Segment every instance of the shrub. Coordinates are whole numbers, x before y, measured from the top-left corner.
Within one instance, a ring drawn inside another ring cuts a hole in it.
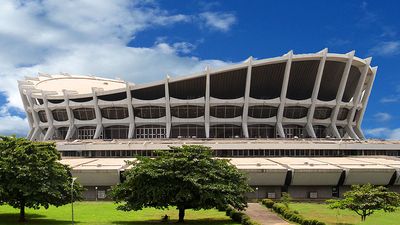
[[[230,216],[232,211],[233,211],[233,208],[229,207],[227,207],[226,212],[226,216]]]
[[[263,199],[262,202],[262,204],[268,208],[272,208],[275,203],[273,200],[269,199]]]
[[[294,214],[298,214],[300,213],[296,210],[294,210],[293,212]]]
[[[233,221],[238,222],[240,223],[242,219],[242,217],[244,214],[240,212],[233,210],[230,215],[230,216]]]

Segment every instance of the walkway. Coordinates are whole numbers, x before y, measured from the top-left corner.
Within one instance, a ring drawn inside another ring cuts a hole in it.
[[[270,211],[270,210],[263,206],[257,203],[248,203],[248,207],[245,212],[250,218],[256,222],[257,222],[262,225],[289,225],[291,224],[287,222],[281,218],[276,214]]]

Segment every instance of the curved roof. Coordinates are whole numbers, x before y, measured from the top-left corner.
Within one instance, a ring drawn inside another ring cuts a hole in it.
[[[281,56],[267,59],[253,60],[252,57],[241,63],[221,68],[214,69],[208,68],[204,71],[186,76],[180,76],[172,78],[166,77],[172,89],[185,90],[191,90],[193,96],[201,95],[203,91],[197,82],[206,84],[204,77],[208,72],[211,76],[211,85],[218,86],[218,88],[211,88],[211,95],[215,95],[219,98],[225,98],[225,92],[219,84],[223,83],[225,87],[237,90],[236,95],[242,96],[244,91],[245,76],[249,60],[252,63],[254,76],[252,80],[253,87],[249,96],[263,99],[274,98],[280,91],[280,85],[275,85],[282,82],[285,65],[289,53]],[[40,98],[44,92],[49,99],[60,99],[63,95],[64,88],[71,95],[77,98],[92,97],[92,88],[97,88],[101,94],[112,94],[125,91],[126,84],[129,84],[131,90],[143,89],[156,87],[165,83],[164,79],[150,83],[134,85],[122,80],[108,79],[92,76],[71,75],[62,73],[54,75],[41,74],[37,77],[25,77],[24,81],[18,81],[23,92],[32,91],[32,97],[36,97]],[[302,99],[310,97],[319,62],[322,56],[321,52],[326,51],[326,48],[323,51],[310,54],[294,54],[292,58],[292,71],[290,76],[288,92],[288,99],[294,99],[297,97]],[[337,89],[345,64],[348,59],[348,54],[326,53],[326,59],[327,63],[321,83],[321,89],[326,90],[319,98],[326,101],[331,99]],[[351,96],[358,79],[361,68],[366,65],[367,60],[356,57],[353,57],[352,66],[348,83],[344,94],[344,98]],[[179,95],[178,91],[172,90],[172,94]],[[370,66],[367,74],[372,74],[372,69]],[[297,84],[302,81],[301,89]],[[263,88],[256,88],[261,85]],[[270,75],[268,77],[264,76],[266,74]]]

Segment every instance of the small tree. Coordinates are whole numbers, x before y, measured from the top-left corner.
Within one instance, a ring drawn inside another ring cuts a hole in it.
[[[284,204],[286,208],[289,208],[289,203],[290,203],[292,199],[289,193],[285,192],[282,192],[282,195],[281,200],[282,204]]]
[[[23,138],[9,137],[0,137],[0,204],[5,203],[20,209],[20,216],[19,221],[25,222],[25,207],[37,209],[41,207],[47,208],[51,205],[60,206],[71,202],[71,184],[72,178],[70,168],[58,162],[60,156],[55,147],[55,143],[32,142]],[[83,188],[77,183],[75,183],[74,190],[75,201],[81,199],[81,195]]]
[[[225,159],[212,159],[212,151],[208,147],[192,145],[188,146],[185,145],[181,147],[171,147],[171,151],[156,151],[158,157],[153,159],[147,158],[140,158],[140,162],[130,162],[133,168],[125,172],[126,181],[113,187],[111,194],[112,198],[118,203],[124,203],[116,209],[128,211],[133,210],[140,210],[144,207],[152,207],[160,209],[164,209],[174,205],[179,211],[179,222],[184,222],[185,210],[190,209],[198,210],[201,209],[220,208],[230,205],[236,209],[243,210],[247,205],[244,194],[253,190],[247,184],[247,178]]]
[[[383,210],[386,212],[392,212],[396,210],[396,208],[400,206],[400,195],[397,193],[388,191],[387,187],[380,186],[376,186],[369,184],[364,185],[353,185],[350,190],[344,194],[344,199],[340,200],[327,200],[330,204],[329,207],[333,209],[349,209],[355,212],[360,216],[362,221],[365,221],[366,217],[371,215],[377,210]]]

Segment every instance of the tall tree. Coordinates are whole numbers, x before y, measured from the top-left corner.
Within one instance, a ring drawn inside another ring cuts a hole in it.
[[[126,211],[135,210],[140,210],[144,207],[152,207],[162,209],[172,206],[179,210],[179,222],[184,222],[185,210],[190,209],[198,210],[224,207],[228,204],[237,209],[242,210],[247,207],[246,198],[244,194],[253,190],[247,184],[247,178],[225,159],[216,159],[212,158],[212,152],[210,148],[196,145],[184,145],[181,147],[171,147],[171,151],[157,151],[158,156],[153,159],[147,158],[141,158],[136,162],[130,162],[133,167],[125,173],[126,181],[113,187],[111,194],[113,199],[118,203],[122,203],[117,209]]]
[[[392,212],[396,210],[396,208],[400,206],[400,195],[395,192],[390,192],[386,187],[380,186],[376,186],[369,184],[364,185],[353,185],[350,190],[344,194],[344,199],[340,200],[328,200],[330,208],[335,209],[349,209],[355,212],[360,216],[362,221],[365,221],[367,216],[371,215],[377,210],[383,210],[386,212]]]
[[[47,208],[51,205],[60,206],[71,202],[71,185],[72,177],[69,167],[60,163],[60,155],[57,151],[54,143],[36,142],[32,142],[23,138],[9,137],[2,136],[0,139],[0,203],[5,203],[20,209],[20,222],[25,221],[25,207],[37,209],[41,207]],[[82,196],[83,187],[75,182],[73,189],[75,200],[80,200]]]

